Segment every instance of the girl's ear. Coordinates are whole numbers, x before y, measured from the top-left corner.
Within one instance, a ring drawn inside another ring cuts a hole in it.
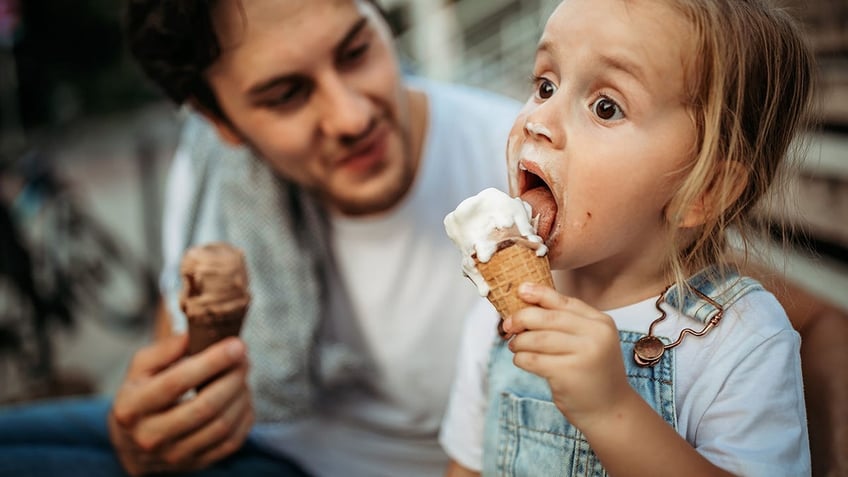
[[[690,228],[697,227],[720,215],[737,200],[748,185],[749,177],[747,169],[738,161],[729,160],[724,162],[724,168],[713,179],[711,183],[701,195],[689,208],[678,225],[682,228]]]
[[[244,142],[242,137],[226,118],[214,113],[207,108],[201,105],[195,100],[191,99],[188,104],[203,115],[214,126],[219,137],[226,143],[232,146],[241,146]]]

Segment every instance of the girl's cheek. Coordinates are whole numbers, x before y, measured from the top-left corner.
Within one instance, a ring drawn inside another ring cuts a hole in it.
[[[519,152],[521,148],[521,142],[523,127],[518,125],[520,117],[516,121],[508,137],[506,152],[508,177],[510,192],[511,195],[516,195],[518,192],[518,168]],[[523,125],[523,120],[519,123]]]

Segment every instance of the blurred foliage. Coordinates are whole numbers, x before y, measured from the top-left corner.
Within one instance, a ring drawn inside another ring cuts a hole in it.
[[[158,91],[148,82],[127,51],[123,33],[124,2],[120,0],[26,0],[21,3],[23,20],[18,42],[14,48],[17,70],[20,108],[23,125],[28,128],[59,123],[85,116],[97,115],[127,109],[161,97]]]

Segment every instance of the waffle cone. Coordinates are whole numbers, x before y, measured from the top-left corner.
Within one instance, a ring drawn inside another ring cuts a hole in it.
[[[497,251],[488,262],[477,262],[477,268],[490,287],[490,291],[487,298],[503,318],[527,306],[527,303],[520,299],[517,293],[518,286],[522,283],[529,282],[547,285],[553,287],[553,280],[547,256],[537,256],[535,250],[519,244],[514,243]]]

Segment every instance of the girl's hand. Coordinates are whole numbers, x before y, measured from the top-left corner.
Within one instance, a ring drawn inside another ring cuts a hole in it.
[[[575,298],[567,297],[546,286],[526,283],[519,286],[519,297],[533,306],[520,310],[504,321],[504,331],[515,335],[508,345],[514,353],[514,364],[520,368],[546,379],[551,389],[554,403],[572,424],[582,430],[596,419],[607,417],[620,410],[633,390],[626,379],[618,332],[612,318]]]

